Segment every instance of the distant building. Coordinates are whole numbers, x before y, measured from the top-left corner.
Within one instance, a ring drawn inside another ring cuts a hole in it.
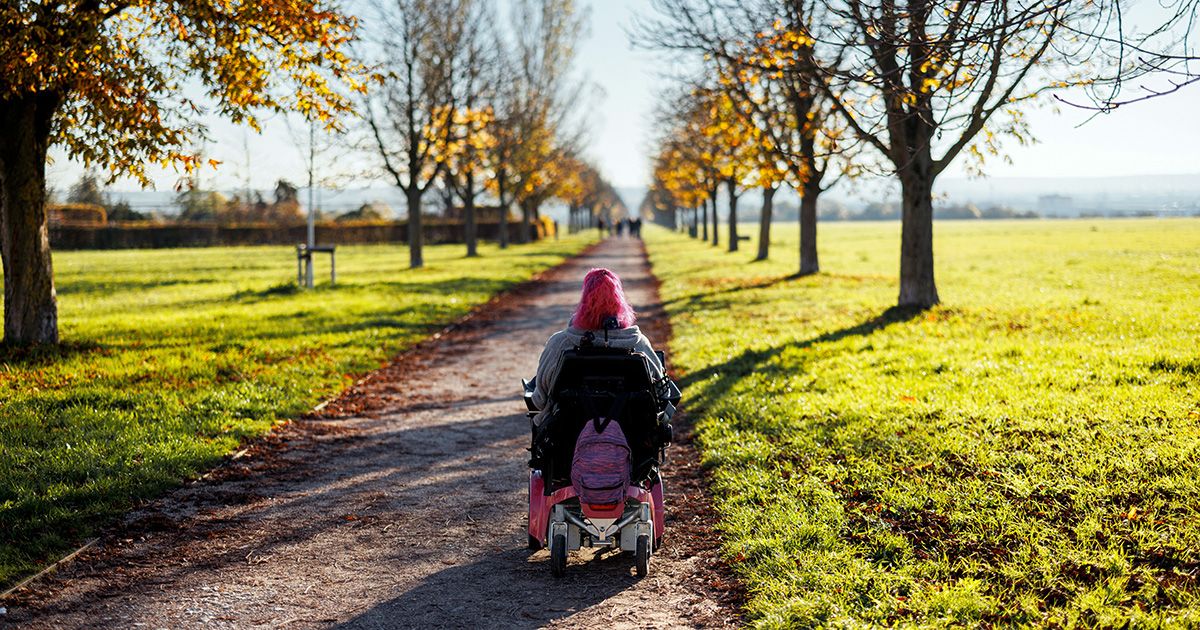
[[[1057,194],[1039,195],[1037,202],[1038,213],[1045,216],[1063,216],[1074,214],[1074,204],[1072,196]]]

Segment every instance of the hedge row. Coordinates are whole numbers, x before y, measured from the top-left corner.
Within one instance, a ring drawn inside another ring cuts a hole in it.
[[[118,225],[53,225],[49,228],[52,247],[57,250],[166,248],[241,245],[277,245],[302,243],[306,241],[307,228],[304,224],[285,226],[266,224],[218,225],[214,224],[162,224],[146,223]],[[391,222],[321,222],[316,225],[316,241],[320,244],[406,243],[408,238],[407,221]],[[432,244],[465,242],[465,228],[461,222],[435,221],[426,220],[424,227],[425,243]],[[499,223],[478,223],[477,232],[481,240],[498,240]],[[508,229],[510,242],[516,242],[522,225],[510,222]],[[532,224],[526,226],[532,239],[537,239],[542,231]]]

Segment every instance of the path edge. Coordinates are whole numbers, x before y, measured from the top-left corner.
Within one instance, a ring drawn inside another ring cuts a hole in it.
[[[685,391],[683,401],[674,418],[675,441],[672,445],[673,453],[668,454],[668,463],[684,461],[684,466],[670,466],[671,478],[681,473],[699,489],[701,500],[688,502],[688,513],[707,519],[706,533],[711,535],[711,545],[698,550],[704,561],[704,568],[709,575],[692,574],[684,578],[697,592],[704,593],[714,601],[726,618],[740,627],[746,625],[745,608],[747,593],[744,585],[720,553],[723,547],[718,528],[719,519],[713,506],[711,475],[701,462],[699,448],[696,443],[694,420],[688,410],[687,398]],[[667,373],[674,381],[679,382],[671,357],[675,341],[673,326],[661,298],[661,280],[655,273],[645,241],[638,241],[649,272],[655,304],[648,311],[658,320],[654,327],[664,334],[662,343],[668,350]],[[690,546],[694,547],[697,542],[693,539]]]

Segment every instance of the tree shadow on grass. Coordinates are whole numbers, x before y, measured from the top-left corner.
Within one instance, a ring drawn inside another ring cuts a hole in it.
[[[56,288],[56,295],[61,296],[81,295],[90,296],[107,296],[122,292],[145,291],[185,285],[194,285],[213,284],[221,281],[216,278],[161,279],[149,280],[118,280],[110,278],[99,280],[67,277]]]
[[[788,275],[775,277],[748,284],[741,284],[713,291],[704,291],[669,300],[663,302],[662,307],[669,309],[679,306],[686,308],[694,307],[703,302],[717,296],[725,296],[746,291],[769,288],[782,283],[815,275],[794,273]]]
[[[301,290],[298,284],[294,282],[289,281],[281,283],[259,290],[242,290],[237,292],[230,296],[230,299],[242,301],[254,301],[277,296],[286,296],[298,294]]]
[[[16,367],[41,367],[61,362],[75,357],[104,352],[105,347],[93,340],[65,341],[56,344],[39,344],[19,346],[0,344],[0,365]]]
[[[688,374],[681,379],[681,385],[685,388],[716,378],[701,391],[689,393],[703,404],[709,403],[712,395],[719,396],[727,392],[739,381],[762,368],[764,364],[789,349],[805,349],[827,343],[835,342],[850,337],[866,336],[895,324],[906,322],[918,317],[925,310],[921,308],[892,306],[880,314],[855,325],[825,333],[809,339],[764,349],[750,349],[724,362],[712,365]]]

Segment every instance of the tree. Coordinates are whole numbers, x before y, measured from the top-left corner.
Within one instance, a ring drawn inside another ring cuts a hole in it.
[[[568,204],[568,215],[569,229],[574,232],[590,227],[597,213],[602,213],[617,207],[624,207],[615,189],[600,173],[596,167],[573,155],[563,155],[557,170],[559,174],[556,195]]]
[[[655,0],[663,20],[643,26],[641,38],[646,46],[701,53],[733,73],[725,85],[741,91],[744,104],[765,103],[760,81],[783,82],[796,122],[783,125],[757,120],[754,126],[771,135],[776,148],[790,144],[774,130],[800,131],[800,171],[811,173],[802,180],[802,261],[812,259],[815,272],[815,202],[824,168],[811,159],[822,152],[805,151],[823,136],[838,145],[823,149],[828,156],[845,150],[840,127],[856,139],[855,145],[873,149],[900,181],[903,197],[899,305],[923,308],[937,303],[932,244],[932,191],[935,179],[962,153],[972,161],[967,168],[977,170],[987,155],[999,155],[1001,139],[1009,135],[1023,141],[1029,133],[1018,106],[1052,91],[1087,85],[1095,107],[1104,110],[1175,91],[1200,80],[1192,65],[1198,58],[1186,39],[1200,12],[1199,0],[1165,0],[1161,26],[1133,34],[1122,18],[1120,0],[994,0],[975,2],[952,0],[761,0],[745,2],[726,0]],[[1167,87],[1122,99],[1121,90],[1132,78],[1166,76]],[[841,121],[832,125],[830,111]]]
[[[384,171],[405,196],[408,214],[408,234],[411,268],[423,267],[422,197],[439,178],[451,153],[446,147],[452,140],[457,103],[452,87],[456,63],[461,61],[459,50],[465,31],[466,17],[473,8],[472,0],[381,0],[378,17],[383,30],[377,42],[378,62],[384,73],[384,84],[366,103],[366,123]]]
[[[123,199],[112,205],[108,212],[108,217],[109,222],[131,222],[152,220],[152,214],[134,211],[127,200]]]
[[[744,118],[746,126],[756,134],[757,161],[770,171],[783,167],[786,182],[801,193],[800,234],[800,275],[819,272],[816,239],[817,204],[819,195],[829,186],[822,182],[835,159],[844,172],[852,170],[852,159],[841,140],[844,130],[831,122],[830,107],[819,92],[817,67],[811,62],[813,40],[806,35],[817,4],[812,0],[739,2],[735,4],[706,0],[655,0],[660,20],[642,24],[640,40],[646,46],[702,57],[718,78],[716,87],[735,103],[733,111]],[[768,257],[771,207],[775,188],[783,182],[768,176],[764,190],[764,211],[761,216],[758,259]]]
[[[57,308],[45,210],[45,163],[50,145],[62,145],[69,157],[147,182],[146,164],[169,162],[193,169],[199,160],[183,149],[204,132],[191,114],[207,104],[226,117],[256,126],[255,111],[297,109],[332,126],[337,115],[350,110],[346,90],[362,90],[360,69],[343,51],[354,35],[355,21],[323,0],[263,0],[235,3],[207,0],[146,0],[135,2],[10,2],[0,5],[0,259],[4,268],[5,344],[55,343],[58,337]],[[192,99],[179,87],[186,77],[203,87],[204,98]]]
[[[1104,54],[1147,39],[1124,31],[1119,0],[1083,0],[963,2],[948,0],[871,1],[826,1],[810,32],[797,33],[816,42],[811,59],[824,79],[819,88],[858,139],[886,158],[903,191],[899,306],[925,308],[939,302],[934,275],[933,232],[933,188],[936,180],[962,153],[979,165],[987,155],[998,155],[1003,136],[1027,137],[1028,130],[1018,105],[1056,90],[1096,83],[1103,75]],[[1189,10],[1170,17],[1162,29],[1194,20],[1196,0],[1166,2]],[[1112,69],[1118,79],[1146,69],[1137,65],[1122,67],[1119,61]]]
[[[575,54],[574,45],[583,32],[584,16],[577,10],[574,0],[517,0],[512,8],[514,41],[507,54],[508,93],[504,98],[504,114],[497,116],[497,134],[503,162],[497,165],[497,188],[504,188],[521,209],[523,225],[518,234],[520,242],[528,241],[530,222],[536,219],[542,202],[555,195],[557,160],[562,156],[580,153],[581,132],[572,126],[570,116],[581,98],[585,83],[573,79],[571,72]],[[502,197],[501,210],[508,207]]]
[[[508,224],[515,186],[513,162],[522,143],[522,124],[524,112],[519,84],[514,78],[517,73],[514,53],[505,41],[501,39],[498,32],[493,31],[493,46],[498,77],[503,77],[496,83],[492,99],[490,133],[490,140],[484,154],[493,167],[491,177],[485,185],[496,197],[499,211],[499,247],[504,250],[509,245]]]
[[[659,123],[665,134],[659,141],[660,148],[654,162],[653,183],[644,203],[659,212],[675,213],[680,206],[691,211],[689,235],[708,240],[708,203],[711,188],[710,181],[715,180],[709,156],[706,152],[708,140],[701,131],[701,126],[693,123],[697,113],[696,103],[687,96],[673,100],[673,106],[663,108],[659,116]]]
[[[498,51],[487,38],[494,17],[486,5],[479,2],[471,2],[464,8],[466,24],[456,52],[462,60],[455,65],[451,80],[451,90],[458,104],[452,122],[451,141],[447,148],[447,166],[444,176],[447,185],[463,201],[464,237],[468,257],[478,256],[477,244],[476,198],[483,187],[481,177],[486,169],[486,159],[495,140],[492,130],[494,117],[492,101],[500,78],[495,72]]]
[[[724,91],[714,88],[704,88],[695,90],[695,96],[707,113],[704,124],[703,132],[710,142],[711,151],[710,160],[721,184],[725,186],[728,205],[728,252],[738,252],[740,241],[737,230],[738,219],[737,215],[739,198],[746,185],[746,181],[757,161],[755,141],[757,133],[735,109],[737,105]],[[716,194],[715,189],[713,193],[714,213],[714,245],[716,241],[715,203]]]
[[[70,189],[68,193],[67,201],[71,203],[82,203],[96,205],[104,205],[104,197],[102,189],[96,176],[91,173],[85,173]]]
[[[189,186],[177,194],[176,203],[180,208],[178,219],[185,222],[210,223],[217,222],[227,203],[226,199],[221,193],[213,191],[206,191],[199,188]]]
[[[738,111],[749,117],[751,124],[763,133],[762,150],[773,160],[784,166],[786,180],[801,194],[800,221],[800,275],[816,274],[820,269],[817,245],[817,208],[819,195],[830,186],[823,183],[826,175],[836,160],[843,174],[855,174],[854,157],[843,142],[844,126],[835,124],[830,105],[820,90],[821,77],[812,58],[815,41],[808,35],[817,5],[811,0],[786,2],[783,18],[775,17],[769,12],[746,12],[752,36],[739,41],[729,42],[719,38],[709,43],[709,55],[728,66],[723,83],[740,106]],[[759,259],[768,257],[769,220],[763,219]],[[770,200],[765,195],[764,206]]]

